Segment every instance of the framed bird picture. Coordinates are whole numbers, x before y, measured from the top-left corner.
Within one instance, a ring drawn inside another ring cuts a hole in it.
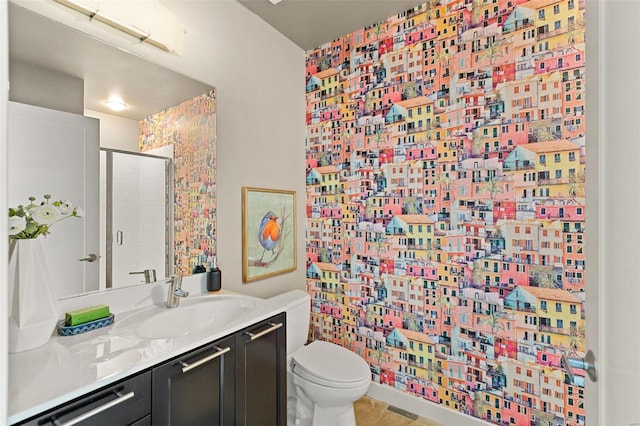
[[[279,190],[247,187],[242,187],[242,194],[243,282],[247,283],[296,270],[296,191]]]

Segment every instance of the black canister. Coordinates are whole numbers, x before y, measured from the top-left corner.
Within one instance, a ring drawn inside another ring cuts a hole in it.
[[[221,270],[217,266],[216,257],[214,256],[211,261],[210,268],[207,274],[207,291],[219,291],[221,288]]]

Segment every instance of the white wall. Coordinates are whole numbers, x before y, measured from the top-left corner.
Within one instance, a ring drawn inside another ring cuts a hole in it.
[[[138,145],[138,138],[139,130],[138,121],[124,118],[96,111],[85,109],[83,114],[86,116],[96,118],[100,120],[100,147],[123,150],[128,151],[139,152]]]

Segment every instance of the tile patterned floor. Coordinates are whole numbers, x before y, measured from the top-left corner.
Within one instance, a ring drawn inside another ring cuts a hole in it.
[[[357,426],[444,426],[436,422],[406,411],[383,402],[365,396],[354,403],[354,407]]]

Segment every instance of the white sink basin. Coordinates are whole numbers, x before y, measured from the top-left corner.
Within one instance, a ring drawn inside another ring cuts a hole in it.
[[[256,307],[255,300],[248,296],[223,295],[183,298],[177,308],[156,307],[150,308],[126,315],[120,320],[116,319],[116,326],[113,331],[117,332],[131,329],[139,337],[152,339],[173,338],[198,333],[204,330],[219,327],[238,317],[251,311]]]

